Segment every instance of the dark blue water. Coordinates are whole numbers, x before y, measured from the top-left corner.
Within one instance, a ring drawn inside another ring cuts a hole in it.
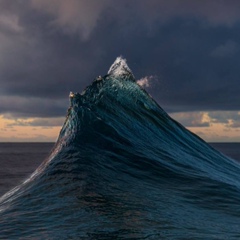
[[[0,166],[1,164],[0,173],[0,196],[1,196],[12,188],[21,183],[29,177],[34,171],[44,160],[49,154],[55,143],[16,143],[0,143]],[[213,147],[224,154],[240,162],[240,143],[208,143]]]
[[[44,160],[49,154],[55,143],[0,143],[0,197],[9,190],[14,187],[18,185],[29,177]]]
[[[50,155],[32,175],[23,183],[2,197],[0,201],[0,239],[161,239],[240,239],[239,221],[240,217],[239,203],[240,197],[240,166],[238,162],[227,157],[219,152],[169,117],[165,111],[143,90],[136,83],[132,74],[127,66],[121,61],[117,61],[111,68],[108,75],[95,81],[81,94],[75,93],[70,95],[70,105],[66,119],[56,143]]]

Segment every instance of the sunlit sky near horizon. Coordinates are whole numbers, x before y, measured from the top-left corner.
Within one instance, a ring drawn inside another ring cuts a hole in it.
[[[239,63],[240,41],[240,2],[231,0],[225,1],[154,0],[139,0],[137,5],[135,1],[87,0],[35,0],[17,1],[0,0],[0,142],[37,142],[41,141],[52,142],[56,141],[67,112],[69,91],[80,92],[97,76],[106,74],[110,66],[117,56],[121,55],[126,58],[129,66],[138,80],[142,80],[146,89],[165,111],[173,118],[208,142],[240,142],[240,70]]]

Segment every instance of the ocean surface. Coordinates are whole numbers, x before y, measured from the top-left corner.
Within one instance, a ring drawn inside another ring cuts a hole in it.
[[[0,166],[1,164],[0,173],[0,196],[21,183],[30,176],[43,161],[47,158],[51,151],[55,143],[0,143]],[[240,162],[240,143],[208,143],[213,147],[227,156],[232,158],[235,160]]]
[[[55,144],[18,144],[1,144],[1,187],[3,192],[15,185],[15,187],[0,198],[0,239],[85,239],[89,240],[122,239],[130,239],[203,240],[240,239],[240,179],[239,144],[208,144],[169,116],[142,87],[138,85],[125,60],[118,57],[105,76],[96,78],[82,93],[70,93],[70,104],[65,121]]]
[[[7,192],[12,188],[18,185],[30,176],[37,168],[48,156],[50,152],[54,145],[54,143],[0,143],[0,196]]]

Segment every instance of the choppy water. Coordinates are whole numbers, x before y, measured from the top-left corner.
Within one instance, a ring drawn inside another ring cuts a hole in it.
[[[22,184],[2,197],[0,201],[0,239],[159,239],[240,239],[239,221],[240,217],[239,203],[240,197],[240,166],[238,162],[231,159],[220,153],[172,119],[166,113],[148,94],[137,85],[129,69],[117,61],[108,75],[95,81],[81,94],[76,93],[70,95],[70,108],[57,142],[51,154],[35,172]]]

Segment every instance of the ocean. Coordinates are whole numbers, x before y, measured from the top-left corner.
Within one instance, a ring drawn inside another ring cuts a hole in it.
[[[107,75],[97,78],[81,93],[71,93],[67,116],[56,143],[35,143],[29,144],[21,143],[1,143],[1,183],[2,193],[13,187],[15,187],[0,198],[0,239],[82,239],[91,240],[124,239],[139,240],[143,239],[190,240],[219,240],[223,239],[240,240],[240,223],[240,180],[239,143],[218,143],[208,144],[169,116],[147,92],[139,86],[124,59],[118,58],[111,67]]]
[[[0,196],[7,192],[12,188],[18,185],[30,176],[30,174],[34,172],[39,165],[44,161],[49,154],[55,143],[0,143],[0,166],[1,164],[0,173]]]
[[[0,143],[0,166],[1,164],[0,173],[0,196],[21,183],[30,176],[43,161],[47,158],[51,151],[55,143],[21,143]],[[240,161],[240,143],[231,143],[208,143],[212,146],[217,150],[226,155],[232,158],[237,161]]]

